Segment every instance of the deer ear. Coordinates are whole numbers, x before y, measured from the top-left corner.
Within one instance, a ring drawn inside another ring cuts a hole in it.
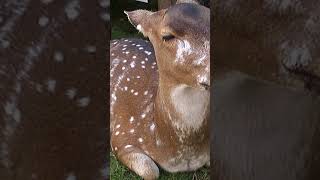
[[[184,3],[188,3],[199,4],[199,2],[195,0],[177,0],[176,3],[177,4]]]
[[[129,11],[125,11],[123,12],[127,15],[128,19],[130,22],[134,27],[145,35],[145,33],[144,28],[145,30],[148,23],[147,22],[149,18],[149,17],[152,13],[152,12],[145,10],[134,10],[136,11],[127,12]]]

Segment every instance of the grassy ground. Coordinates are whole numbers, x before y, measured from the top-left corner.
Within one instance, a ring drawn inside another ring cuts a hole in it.
[[[143,38],[142,34],[137,31],[128,21],[126,17],[123,12],[123,10],[145,9],[149,9],[154,10],[157,8],[153,2],[150,7],[146,7],[146,4],[138,4],[131,1],[127,3],[123,0],[121,4],[116,3],[121,1],[111,0],[111,24],[112,30],[111,39],[115,39],[127,37],[136,37]],[[110,180],[140,180],[140,178],[120,163],[111,152],[110,155]],[[210,179],[209,176],[209,168],[202,168],[195,172],[183,173],[176,173],[174,174],[165,172],[161,170],[160,175],[160,180],[206,180]]]
[[[205,167],[204,167],[199,170],[195,172],[181,173],[169,173],[162,170],[160,170],[160,176],[159,180],[209,180],[209,169]],[[111,163],[110,168],[110,179],[113,180],[141,180],[141,178],[135,174],[131,172],[131,171],[116,160],[115,156],[111,153],[110,154]]]

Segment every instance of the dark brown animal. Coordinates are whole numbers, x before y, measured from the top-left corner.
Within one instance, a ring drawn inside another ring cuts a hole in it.
[[[212,17],[213,21],[212,36],[216,45],[214,49],[215,55],[215,69],[223,66],[231,69],[238,70],[261,79],[268,80],[293,87],[310,89],[316,92],[320,92],[320,2],[315,0],[278,0],[260,0],[256,1],[252,0],[233,0],[217,1],[213,0],[212,5],[213,10]]]
[[[211,178],[219,180],[309,180],[319,179],[320,175],[319,170],[320,161],[319,157],[320,153],[320,98],[300,90],[286,88],[273,83],[265,82],[238,72],[234,72],[229,70],[220,71],[220,69],[214,72],[212,103],[211,109],[212,115],[212,122],[210,130],[211,142],[211,154],[212,160],[211,169],[212,173]]]
[[[0,0],[0,180],[51,180],[64,179],[69,180],[108,179],[107,161],[108,133],[106,110],[107,102],[106,73],[108,65],[106,60],[107,38],[105,33],[109,15],[106,10],[109,4],[106,0],[93,1],[79,0],[62,1],[52,0]]]

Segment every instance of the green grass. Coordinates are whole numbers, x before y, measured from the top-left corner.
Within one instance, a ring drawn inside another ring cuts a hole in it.
[[[160,175],[159,180],[209,180],[209,169],[205,167],[204,167],[194,172],[174,173],[169,173],[162,170],[160,170]],[[110,161],[111,159],[110,168],[110,179],[115,180],[140,180],[143,178],[141,178],[120,163],[111,152],[110,154]]]

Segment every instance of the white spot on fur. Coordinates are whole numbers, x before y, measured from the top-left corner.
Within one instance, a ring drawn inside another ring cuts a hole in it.
[[[152,54],[152,52],[148,51],[144,51],[144,53],[148,55],[148,56]]]
[[[54,54],[54,60],[58,62],[62,62],[64,60],[64,56],[62,52],[60,51],[55,51]]]
[[[66,179],[67,180],[76,180],[76,177],[72,171],[71,173],[69,173]]]
[[[130,145],[126,145],[124,148],[126,149],[134,146]]]
[[[135,61],[132,61],[130,64],[131,68],[134,68],[135,66]]]
[[[141,118],[145,118],[146,116],[146,114],[142,114],[141,117]]]
[[[142,138],[138,138],[138,140],[141,144],[143,141],[143,139]]]
[[[305,66],[309,64],[312,60],[311,54],[309,49],[306,44],[299,45],[299,44],[290,45],[289,42],[285,41],[287,42],[282,43],[280,47],[281,52],[280,57],[285,65],[290,68],[290,67],[299,66]]]
[[[134,133],[134,131],[136,130],[132,129],[128,132],[133,133]]]
[[[82,97],[84,98],[80,98],[78,101],[78,106],[80,107],[84,107],[88,106],[90,102],[90,98],[88,97]]]
[[[44,26],[45,26],[49,23],[49,19],[45,16],[41,16],[38,21],[39,25],[43,27]]]
[[[155,124],[153,122],[151,126],[150,125],[150,130],[153,131],[154,131],[155,127]]]
[[[129,120],[131,123],[134,121],[134,117],[132,115]]]
[[[137,26],[137,30],[141,32],[143,32],[143,29],[141,25],[139,23]]]
[[[96,47],[92,45],[87,45],[86,47],[86,51],[90,53],[95,53],[96,51]]]
[[[118,130],[117,132],[116,130],[115,135],[118,136],[120,132]]]
[[[73,99],[76,95],[77,91],[75,88],[70,88],[72,89],[68,89],[66,92],[66,94],[69,99]]]
[[[66,5],[65,10],[65,12],[67,16],[70,20],[72,20],[76,19],[79,15],[80,5],[78,0],[74,0],[70,2]]]
[[[48,80],[47,81],[47,87],[48,91],[53,93],[55,90],[56,84],[56,80],[50,79]]]

